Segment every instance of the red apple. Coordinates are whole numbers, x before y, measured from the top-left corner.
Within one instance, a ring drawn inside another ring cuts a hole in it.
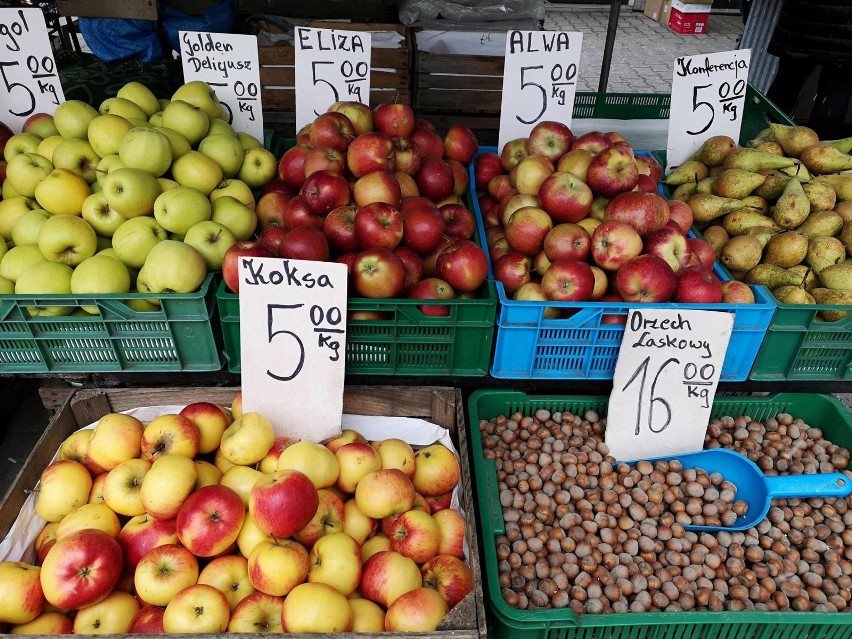
[[[723,300],[724,303],[734,303],[751,304],[755,303],[755,298],[753,293],[747,284],[734,280],[722,282]]]
[[[428,254],[436,248],[445,231],[446,223],[440,211],[434,205],[430,204],[409,209],[402,213],[403,228],[402,243],[421,255]]]
[[[311,124],[309,135],[312,144],[316,147],[329,147],[341,151],[345,151],[356,136],[354,126],[347,116],[338,112],[330,112],[319,115]]]
[[[310,209],[306,200],[300,195],[296,195],[288,200],[285,205],[283,211],[283,217],[284,227],[289,230],[302,225],[314,226],[322,231],[325,221],[323,215],[316,214]]]
[[[128,634],[155,634],[164,635],[163,623],[164,607],[145,605],[135,614],[127,631]]]
[[[688,246],[687,239],[681,232],[679,227],[675,230],[665,227],[647,234],[644,239],[646,253],[658,256],[665,260],[675,273],[686,267],[690,261],[692,253]]]
[[[576,222],[587,216],[591,208],[594,196],[589,186],[570,173],[564,172],[554,172],[541,185],[537,193],[542,207],[551,217],[556,222]]]
[[[450,126],[445,137],[443,142],[445,158],[455,160],[464,164],[470,163],[479,147],[478,139],[471,129],[461,125],[455,124]]]
[[[513,213],[526,206],[539,207],[539,200],[535,195],[518,193],[519,194],[509,195],[500,202],[497,209],[499,220],[502,226],[506,227]]]
[[[380,132],[371,132],[360,135],[353,140],[347,151],[347,165],[351,173],[358,178],[374,171],[393,171],[395,167],[395,154],[394,145],[390,137]]]
[[[354,224],[356,217],[357,207],[353,205],[348,205],[333,209],[328,215],[325,220],[323,230],[330,246],[339,252],[344,253],[355,251],[359,248],[358,242],[355,236]]]
[[[634,189],[638,182],[638,174],[635,161],[632,153],[617,147],[611,147],[600,151],[591,161],[587,170],[587,184],[595,193],[608,198],[612,198],[619,194]]]
[[[543,250],[550,263],[559,260],[586,260],[591,250],[591,236],[583,227],[576,224],[565,223],[554,226],[545,237],[543,245]]]
[[[278,168],[279,177],[283,182],[296,189],[300,188],[304,181],[305,177],[305,164],[308,154],[314,149],[311,147],[297,144],[286,151],[281,157],[279,161]]]
[[[305,527],[315,514],[319,503],[317,491],[310,479],[300,471],[292,470],[282,470],[270,475],[266,475],[258,480],[251,490],[249,498],[249,512],[257,527],[264,533],[278,539],[289,537]]]
[[[422,585],[422,577],[416,563],[411,559],[391,550],[386,550],[375,553],[364,564],[360,588],[362,596],[384,606],[388,606],[405,593],[416,589]]]
[[[276,255],[280,255],[280,248],[284,241],[288,232],[289,232],[287,228],[280,226],[271,226],[262,230],[258,237],[258,241],[273,251]]]
[[[394,249],[394,253],[401,259],[405,268],[405,281],[402,293],[408,293],[414,285],[422,279],[423,271],[423,262],[420,256],[414,251],[407,247],[402,246]]]
[[[454,184],[452,194],[460,198],[464,196],[467,193],[469,185],[469,174],[467,168],[462,164],[456,160],[450,159],[446,159],[447,163],[451,170],[454,180]]]
[[[494,177],[503,173],[500,156],[492,152],[485,152],[476,157],[474,167],[475,187],[480,190],[485,190],[490,180]]]
[[[495,279],[503,283],[507,295],[511,296],[520,287],[530,281],[530,274],[531,262],[529,257],[520,253],[513,252],[502,256],[494,262],[493,267]]]
[[[359,295],[372,298],[389,298],[398,296],[403,290],[405,283],[405,267],[401,259],[391,250],[384,248],[376,248],[360,252],[353,265],[353,277],[355,288]]]
[[[388,203],[379,202],[359,207],[354,224],[355,237],[362,248],[366,249],[383,248],[392,250],[398,246],[403,236],[404,228],[402,215],[398,209]]]
[[[721,282],[713,273],[701,266],[694,266],[685,269],[679,274],[677,286],[674,297],[674,301],[682,303],[722,303],[724,295]]]
[[[678,280],[671,268],[663,259],[655,255],[641,255],[625,263],[618,271],[616,281],[619,293],[626,302],[652,302],[656,303],[669,301],[675,292]]]
[[[420,168],[414,177],[421,195],[433,201],[437,201],[452,193],[454,185],[454,179],[452,171],[446,161],[438,157],[431,157],[427,156],[422,159]]]
[[[527,138],[518,138],[509,141],[505,144],[500,154],[502,171],[508,174],[521,160],[530,155],[527,143]]]
[[[532,256],[542,250],[544,239],[552,227],[552,221],[550,217],[543,209],[532,206],[528,206],[519,209],[512,214],[505,229],[507,243],[511,249],[525,255]]]
[[[289,231],[279,252],[280,257],[288,259],[294,259],[320,261],[326,261],[329,256],[329,248],[327,239],[322,231],[312,226],[299,226]]]
[[[428,277],[432,277],[436,275],[436,264],[438,256],[448,247],[454,243],[454,240],[448,236],[443,236],[435,250],[428,254],[422,257],[423,265],[423,276]]]
[[[506,174],[502,174],[494,177],[489,181],[487,188],[488,193],[498,201],[501,201],[510,195],[518,194],[518,190],[514,188],[508,175]]]
[[[308,549],[312,547],[320,537],[335,532],[343,532],[344,516],[344,505],[342,500],[333,492],[327,489],[318,489],[319,504],[315,515],[305,527],[295,534],[293,538]]]
[[[276,179],[263,186],[259,192],[259,198],[268,193],[277,192],[282,193],[290,198],[298,193],[298,189],[292,186],[283,180],[281,179]]]
[[[414,130],[424,129],[433,132],[437,132],[436,127],[428,120],[419,118],[415,118],[414,123]]]
[[[329,147],[321,147],[311,150],[306,156],[303,167],[305,177],[317,171],[326,170],[343,175],[346,171],[345,153]]]
[[[271,226],[286,226],[285,219],[285,212],[292,197],[282,192],[271,192],[261,197],[257,202],[255,208],[255,212],[258,222],[258,227],[262,230]]]
[[[241,498],[234,490],[222,485],[210,485],[194,491],[182,504],[176,518],[176,529],[180,543],[198,557],[212,557],[220,554],[235,542],[242,526],[245,515],[245,507]]]
[[[412,176],[416,174],[420,167],[421,161],[421,157],[420,152],[411,137],[405,136],[396,136],[392,138],[394,153],[394,164],[397,171],[401,171]]]
[[[390,540],[390,549],[412,559],[419,565],[433,558],[437,553],[440,543],[440,530],[437,523],[429,512],[413,509],[399,515],[391,524],[387,534]]]
[[[453,239],[470,239],[473,235],[476,227],[476,223],[473,215],[465,206],[457,204],[446,204],[440,208],[440,212],[445,222],[445,233]]]
[[[530,153],[543,155],[555,163],[566,153],[570,150],[574,137],[570,128],[561,122],[549,121],[540,121],[531,130],[528,137],[528,148]]]
[[[543,275],[541,285],[542,290],[548,299],[556,301],[584,301],[589,300],[595,285],[595,277],[589,265],[578,260],[568,259],[554,261]]]
[[[635,158],[639,175],[648,175],[655,184],[659,183],[662,176],[662,168],[658,162],[653,157],[644,155],[637,155]]]
[[[648,176],[640,174],[637,180],[637,186],[638,190],[643,192],[650,193],[654,193],[658,192],[657,184]]]
[[[585,183],[589,164],[594,157],[594,153],[585,149],[574,149],[563,155],[560,159],[556,168],[557,172],[566,172],[572,174],[578,179]]]
[[[439,300],[455,299],[455,293],[452,287],[445,281],[438,278],[430,277],[417,282],[408,293],[409,299]],[[449,306],[443,305],[424,305],[418,307],[423,314],[429,316],[449,316],[450,312]]]
[[[353,187],[353,195],[355,203],[360,207],[375,203],[385,203],[397,207],[401,201],[401,186],[392,172],[377,171],[358,178]]]
[[[487,278],[488,262],[485,253],[477,244],[469,240],[457,240],[439,255],[436,262],[436,271],[439,277],[445,280],[457,291],[470,292],[478,289]]]
[[[223,259],[222,270],[222,276],[227,287],[234,293],[239,293],[239,262],[242,258],[253,257],[275,257],[275,254],[267,247],[260,242],[250,241],[238,241],[227,250]]]
[[[434,515],[438,512],[442,511],[446,509],[450,509],[452,500],[452,490],[448,491],[448,492],[437,495],[424,496],[423,498],[426,504],[429,508],[430,513]],[[436,517],[443,535],[442,518]],[[463,553],[459,556],[463,556]]]
[[[678,200],[671,200],[668,202],[670,213],[670,221],[676,222],[684,234],[688,234],[694,222],[692,212],[689,206],[685,202]]]
[[[301,128],[297,133],[295,137],[295,141],[297,145],[302,145],[311,146],[309,134],[310,133],[311,123],[308,123]]]
[[[440,553],[421,566],[421,573],[423,580],[423,586],[437,590],[447,603],[448,607],[451,609],[473,590],[473,579],[471,571],[460,558]]]
[[[686,236],[679,224],[675,220],[670,219],[662,229],[669,229],[684,237]]]
[[[706,240],[695,238],[687,238],[687,244],[692,253],[698,257],[702,266],[707,270],[712,271],[716,258],[715,252],[710,244]]]
[[[669,221],[669,208],[666,200],[656,193],[626,192],[616,196],[607,204],[604,216],[605,220],[616,220],[633,226],[642,237],[649,232],[663,227]]]
[[[117,539],[123,550],[125,568],[134,569],[142,557],[155,547],[162,545],[178,543],[175,520],[158,520],[145,513],[132,518],[125,524],[119,534]]]
[[[613,142],[609,137],[598,131],[593,131],[574,139],[571,147],[572,151],[576,149],[583,149],[595,154],[599,153],[605,149],[613,146]]]
[[[425,128],[415,129],[415,130],[409,135],[420,153],[421,159],[432,158],[441,158],[444,153],[444,144],[442,138],[434,131]]]
[[[351,197],[348,181],[343,176],[330,171],[322,170],[311,173],[306,179],[300,191],[300,195],[311,212],[315,214],[325,216],[333,209],[350,203]]]
[[[499,202],[489,194],[487,193],[479,197],[480,210],[483,218],[484,227],[488,228],[496,226],[501,226],[498,213],[499,207]]]
[[[335,258],[334,262],[344,264],[347,268],[347,275],[351,278],[353,271],[353,266],[358,253],[353,251],[342,254]]]
[[[375,129],[384,134],[390,136],[410,136],[414,129],[415,118],[414,113],[411,107],[407,105],[399,103],[384,103],[376,106],[373,111],[373,117]]]

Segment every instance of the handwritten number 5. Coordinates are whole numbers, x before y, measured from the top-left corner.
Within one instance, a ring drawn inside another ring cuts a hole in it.
[[[274,379],[281,381],[289,381],[297,377],[303,367],[305,359],[305,354],[304,345],[301,339],[294,332],[287,330],[273,330],[275,322],[275,310],[297,309],[303,306],[303,304],[284,305],[276,304],[267,304],[268,317],[267,321],[268,327],[268,342],[272,343],[273,339],[281,335],[287,336],[296,342],[295,344],[299,351],[299,357],[298,362],[293,371],[290,375],[278,375],[267,369],[267,374]]]
[[[333,103],[339,101],[339,95],[337,90],[332,83],[325,79],[317,77],[317,65],[330,65],[335,64],[331,61],[312,61],[312,75],[313,85],[317,85],[319,83],[325,83],[332,91],[334,95]],[[315,111],[314,112],[317,116],[321,114]]]
[[[20,63],[16,61],[10,62],[0,62],[0,74],[8,92],[10,93],[15,88],[20,88],[29,94],[30,102],[30,108],[19,112],[15,112],[9,109],[9,113],[18,117],[24,117],[32,114],[35,110],[36,102],[33,92],[25,84],[14,82],[9,83],[4,67],[9,67],[16,66]]]
[[[522,92],[527,87],[536,87],[541,91],[542,99],[542,104],[541,109],[537,115],[528,121],[516,115],[517,120],[522,123],[528,125],[536,123],[540,119],[547,109],[547,93],[544,87],[532,81],[525,81],[525,75],[527,71],[543,69],[542,65],[530,67],[521,67],[520,72],[520,79],[521,83],[520,87]]]
[[[705,106],[710,110],[708,123],[703,128],[697,131],[686,130],[689,135],[700,135],[707,131],[713,123],[715,115],[715,108],[708,102],[702,101],[698,101],[698,94],[701,89],[709,88],[712,85],[697,85],[693,87],[693,112],[697,111],[699,107]]]

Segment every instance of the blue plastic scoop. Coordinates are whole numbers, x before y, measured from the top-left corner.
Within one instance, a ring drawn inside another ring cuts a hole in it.
[[[735,531],[748,529],[758,524],[768,513],[772,499],[792,497],[801,498],[841,498],[852,494],[852,479],[841,473],[809,474],[777,476],[766,476],[755,463],[746,457],[733,451],[719,448],[684,454],[651,458],[644,461],[678,460],[684,469],[699,468],[709,473],[718,473],[736,487],[736,500],[744,500],[749,504],[745,514],[738,517],[733,525],[723,526],[685,525],[684,529],[698,531]],[[626,463],[634,464],[641,460]]]

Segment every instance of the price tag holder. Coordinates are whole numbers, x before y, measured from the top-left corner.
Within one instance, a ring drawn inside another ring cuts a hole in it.
[[[297,27],[294,34],[295,60],[296,130],[312,122],[318,115],[325,113],[335,101],[356,101],[369,105],[371,64],[371,33],[365,32]]]
[[[571,125],[583,34],[579,32],[529,31],[509,31],[506,37],[505,57],[499,135],[499,149],[513,139],[526,137],[537,123],[544,120],[556,121]]]
[[[726,135],[737,141],[740,135],[750,63],[751,49],[678,57],[674,64],[667,148],[667,170],[684,162],[696,151],[707,138],[719,135]]]
[[[697,451],[702,449],[710,412],[733,325],[733,315],[725,312],[663,309],[640,309],[631,311],[628,317],[613,380],[613,388],[609,403],[605,441],[614,457],[619,460],[631,460]]]
[[[0,89],[0,120],[15,132],[19,132],[27,118],[36,113],[53,114],[57,106],[65,100],[43,14],[39,8],[25,9],[2,8],[0,12],[0,79],[2,85]]]
[[[261,412],[271,420],[277,436],[306,439],[317,442],[338,435],[341,431],[346,340],[347,270],[343,264],[273,258],[239,257],[242,389],[244,412]]]
[[[206,32],[180,31],[179,35],[184,81],[201,80],[210,85],[215,91],[220,102],[228,112],[228,122],[236,131],[248,133],[259,140],[264,140],[257,40],[256,36]]]

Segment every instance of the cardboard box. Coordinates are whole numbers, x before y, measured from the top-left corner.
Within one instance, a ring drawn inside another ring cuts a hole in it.
[[[647,0],[644,10],[644,15],[655,21],[661,21],[661,17],[664,4],[664,0]]]
[[[668,26],[678,34],[702,34],[706,33],[711,4],[704,4],[695,2],[685,3],[678,0],[665,0],[660,18],[661,24]]]

